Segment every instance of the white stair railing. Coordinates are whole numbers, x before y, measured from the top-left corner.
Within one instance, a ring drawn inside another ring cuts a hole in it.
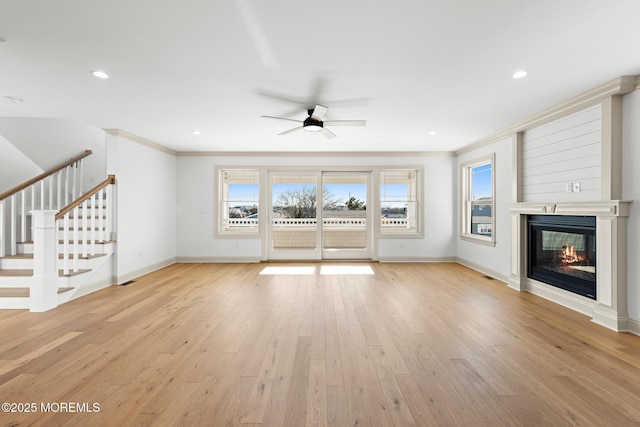
[[[0,257],[11,255],[16,255],[18,242],[25,242],[31,240],[30,212],[36,210],[59,210],[68,205],[70,195],[74,200],[76,194],[82,194],[82,160],[93,153],[89,149],[82,154],[73,158],[62,164],[43,173],[0,195]]]
[[[111,241],[113,214],[113,184],[115,184],[115,176],[110,174],[107,179],[61,210],[55,217],[58,233],[58,241],[62,241],[62,252],[59,258],[60,268],[65,276],[79,271],[79,260],[96,254],[96,245]]]

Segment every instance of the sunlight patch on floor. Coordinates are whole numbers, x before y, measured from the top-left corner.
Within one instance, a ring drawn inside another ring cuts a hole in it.
[[[315,274],[315,266],[270,266],[265,268],[258,274],[263,275],[311,275]]]

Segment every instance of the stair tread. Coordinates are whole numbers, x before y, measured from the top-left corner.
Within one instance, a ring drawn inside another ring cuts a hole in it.
[[[15,255],[8,255],[1,258],[0,259],[5,259],[9,260],[14,259],[32,259],[34,255],[30,254],[17,254]]]
[[[107,240],[105,241],[99,241],[93,242],[89,241],[86,243],[103,244],[113,243],[116,241],[114,240]],[[64,242],[63,240],[59,240],[58,242],[59,244],[63,244]],[[69,244],[73,244],[74,242],[75,241],[71,240],[70,239]],[[78,240],[78,243],[81,244],[84,242],[82,240]]]
[[[18,287],[16,288],[0,288],[0,298],[26,297],[30,297],[30,288],[26,287]],[[73,287],[58,287],[57,293],[59,294],[70,291],[74,289]]]
[[[19,254],[15,255],[11,255],[0,258],[1,259],[11,260],[22,259],[33,259],[33,254]],[[92,259],[108,255],[106,254],[88,254],[86,257],[81,255],[80,255],[78,259]],[[57,259],[63,259],[63,254],[59,254]],[[74,259],[74,255],[70,253],[69,259]]]
[[[27,288],[24,287],[20,288],[0,288],[0,297],[4,298],[19,297],[29,297],[30,295],[30,288],[26,287]]]
[[[0,277],[21,277],[32,276],[33,274],[33,270],[21,269],[0,269]]]
[[[28,277],[33,275],[33,269],[0,269],[0,277]],[[63,274],[63,270],[58,270],[59,277],[68,277],[92,271],[91,269],[80,269],[77,271],[70,271],[68,275]]]

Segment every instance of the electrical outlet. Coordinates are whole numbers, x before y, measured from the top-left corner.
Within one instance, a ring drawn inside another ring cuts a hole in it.
[[[573,184],[570,182],[565,184],[565,192],[569,193],[573,191]]]
[[[575,192],[580,192],[581,190],[581,183],[579,182],[574,182],[573,185],[572,191]]]

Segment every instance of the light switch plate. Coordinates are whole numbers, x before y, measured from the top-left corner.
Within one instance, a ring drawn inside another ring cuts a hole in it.
[[[574,182],[573,185],[573,192],[580,192],[581,190],[581,183],[579,182]]]
[[[572,183],[568,182],[570,183],[566,183],[565,188],[565,192],[569,193],[573,191],[573,187]]]

